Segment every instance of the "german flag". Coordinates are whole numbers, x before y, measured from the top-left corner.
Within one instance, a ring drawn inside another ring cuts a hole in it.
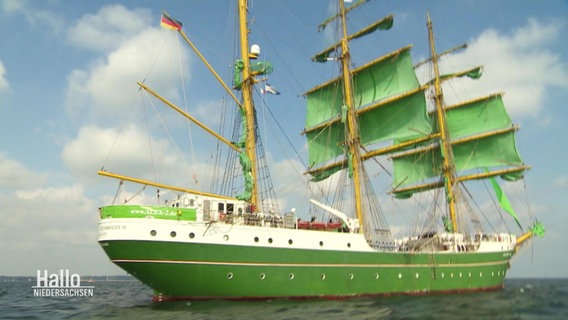
[[[179,21],[172,18],[164,11],[162,13],[160,26],[171,30],[180,30],[182,27],[182,23]]]

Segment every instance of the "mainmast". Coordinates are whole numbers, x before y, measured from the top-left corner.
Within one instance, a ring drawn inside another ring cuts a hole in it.
[[[355,209],[357,217],[361,226],[365,226],[364,222],[361,191],[361,172],[360,144],[359,131],[353,99],[353,91],[351,75],[349,67],[350,65],[350,55],[347,30],[345,6],[343,0],[339,0],[342,29],[342,34],[341,45],[342,51],[341,58],[345,102],[347,109],[347,144],[349,152],[348,156],[351,160],[353,176],[353,182],[355,202]],[[362,232],[364,228],[359,231]]]
[[[427,14],[427,22],[428,34],[434,72],[434,87],[435,93],[434,97],[436,112],[438,126],[438,130],[440,134],[440,145],[442,154],[443,164],[442,169],[444,177],[444,182],[449,210],[449,215],[451,222],[452,232],[457,232],[456,203],[454,188],[458,180],[455,170],[452,147],[450,142],[449,137],[443,104],[443,93],[441,87],[441,83],[438,64],[438,57],[436,52],[431,19],[429,14]]]
[[[244,118],[246,122],[246,131],[245,152],[250,162],[250,171],[245,173],[245,181],[252,181],[252,185],[251,196],[249,202],[253,208],[257,206],[258,196],[257,174],[255,128],[254,103],[253,105],[252,90],[255,81],[250,71],[249,48],[248,39],[247,12],[247,0],[239,0],[239,22],[241,53],[241,58],[243,62],[242,77],[242,83],[241,88],[243,96],[243,103],[240,111],[244,113]],[[247,173],[250,177],[246,177]]]

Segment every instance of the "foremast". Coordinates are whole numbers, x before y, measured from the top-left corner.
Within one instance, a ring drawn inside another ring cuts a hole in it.
[[[243,63],[241,88],[243,97],[243,102],[241,108],[246,124],[243,129],[246,133],[244,151],[248,159],[248,168],[243,168],[245,182],[250,189],[250,198],[246,199],[248,195],[243,198],[248,201],[252,208],[256,207],[258,199],[257,170],[256,155],[255,120],[254,114],[255,110],[252,94],[252,89],[254,85],[254,78],[251,72],[250,64],[248,36],[249,31],[248,28],[247,0],[239,0],[238,8],[239,14],[239,24],[241,51],[241,59]],[[241,165],[247,166],[247,163],[243,164],[243,160],[241,160]],[[243,155],[239,158],[243,159]]]
[[[166,105],[176,111],[231,148],[238,153],[243,172],[245,183],[245,190],[241,195],[237,195],[236,199],[245,201],[249,204],[251,211],[256,211],[258,198],[256,149],[255,122],[255,110],[252,95],[252,89],[255,82],[254,75],[251,71],[250,60],[248,48],[247,5],[247,0],[239,0],[238,7],[240,40],[241,44],[240,61],[243,65],[240,69],[242,79],[237,89],[242,90],[242,100],[241,102],[183,31],[181,22],[172,18],[164,11],[162,15],[162,27],[177,31],[196,54],[237,105],[245,123],[241,141],[237,142],[231,142],[206,126],[142,82],[136,82],[142,89],[161,101]],[[107,172],[103,168],[97,174],[117,179],[166,189],[216,197],[226,199],[235,199],[231,197],[173,186],[138,178]]]

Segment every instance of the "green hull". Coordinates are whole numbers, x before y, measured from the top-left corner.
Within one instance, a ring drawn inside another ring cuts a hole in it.
[[[437,292],[458,292],[502,289],[512,252],[484,253],[418,253],[356,252],[295,249],[155,241],[113,240],[101,240],[100,244],[113,262],[132,275],[155,290],[155,300],[182,299],[261,299],[284,298],[337,298],[355,296],[401,294],[425,294]]]

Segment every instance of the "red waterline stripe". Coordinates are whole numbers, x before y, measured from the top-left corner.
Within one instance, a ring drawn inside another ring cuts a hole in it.
[[[466,293],[483,292],[495,291],[503,289],[504,285],[496,285],[498,286],[470,289],[455,289],[447,290],[427,291],[405,292],[391,292],[387,293],[365,294],[341,295],[299,296],[294,296],[252,297],[214,297],[192,296],[163,296],[157,295],[153,296],[153,302],[184,301],[184,300],[203,301],[217,300],[240,301],[259,301],[274,300],[278,299],[283,300],[343,300],[361,298],[386,297],[391,296],[422,296],[438,294]]]

